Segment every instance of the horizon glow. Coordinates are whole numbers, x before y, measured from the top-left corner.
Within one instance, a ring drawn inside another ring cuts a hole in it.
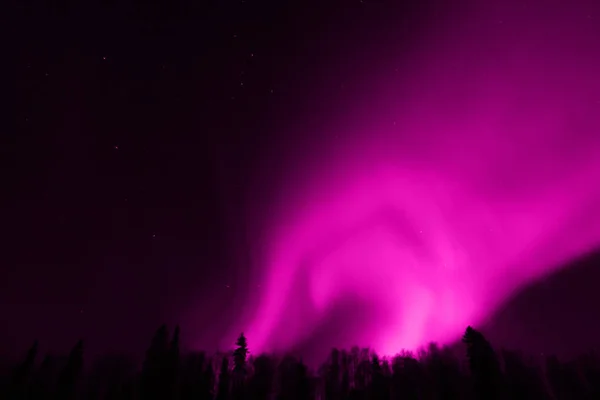
[[[323,131],[332,151],[306,158],[300,178],[282,188],[275,215],[267,223],[267,244],[260,297],[246,333],[255,352],[292,349],[319,329],[339,303],[350,298],[368,303],[374,317],[350,334],[356,345],[368,346],[384,355],[394,355],[402,349],[414,350],[432,341],[447,345],[460,337],[467,325],[479,325],[521,288],[544,277],[600,245],[600,69],[597,34],[588,17],[586,6],[556,5],[525,9],[521,7],[491,4],[462,11],[460,19],[438,24],[438,30],[424,38],[417,54],[405,66],[405,92],[395,94],[383,89],[378,101],[390,111],[387,115],[359,115],[357,125],[334,120]],[[377,73],[373,87],[385,87],[386,74]],[[367,99],[356,99],[357,109]]]

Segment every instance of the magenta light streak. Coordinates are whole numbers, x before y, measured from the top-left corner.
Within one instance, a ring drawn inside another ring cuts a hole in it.
[[[384,89],[386,73],[376,72],[373,87],[383,87],[378,102],[394,112],[360,116],[352,125],[336,120],[322,130],[332,150],[319,159],[306,157],[301,178],[283,187],[279,211],[269,222],[269,237],[260,298],[247,332],[255,351],[288,349],[309,337],[326,318],[336,303],[350,296],[370,302],[377,317],[352,334],[356,342],[388,355],[435,341],[446,344],[459,338],[467,324],[479,324],[519,288],[549,274],[573,258],[593,249],[600,243],[600,76],[598,24],[590,19],[585,5],[531,7],[511,6],[508,0],[505,5],[461,12],[436,26],[404,66],[405,89],[396,93]],[[357,110],[364,100],[357,99]]]

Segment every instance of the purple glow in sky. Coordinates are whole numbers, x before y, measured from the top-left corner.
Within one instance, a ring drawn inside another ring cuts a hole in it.
[[[338,118],[323,129],[322,139],[331,151],[313,158],[309,154],[282,192],[268,225],[260,295],[250,324],[245,330],[255,351],[289,349],[311,336],[339,302],[349,297],[370,303],[374,318],[351,334],[355,342],[389,355],[404,349],[415,349],[433,340],[444,344],[458,339],[467,325],[481,323],[521,287],[543,277],[600,244],[600,38],[584,4],[532,6],[507,2],[501,6],[486,5],[483,9],[461,10],[444,21],[437,21],[418,47],[419,51],[402,61],[399,78],[374,66],[373,92],[357,100],[352,124]],[[376,115],[355,115],[362,105],[374,100],[386,110]],[[386,80],[403,80],[402,90],[386,90]]]

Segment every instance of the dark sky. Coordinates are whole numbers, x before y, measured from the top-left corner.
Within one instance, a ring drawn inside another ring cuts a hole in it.
[[[161,322],[182,323],[185,332],[206,332],[206,347],[215,343],[251,289],[246,287],[249,251],[244,239],[252,231],[245,215],[276,189],[288,164],[296,162],[319,145],[307,132],[327,120],[332,100],[341,108],[367,84],[371,59],[382,63],[410,52],[436,13],[447,12],[442,6],[418,1],[418,6],[389,1],[163,1],[91,1],[79,2],[21,2],[9,24],[14,48],[15,121],[2,136],[1,160],[2,172],[0,283],[0,340],[8,353],[24,349],[36,336],[47,349],[63,351],[82,336],[93,351],[143,350]],[[557,296],[540,289],[522,303],[543,303]],[[588,268],[571,280],[574,287],[598,274]],[[583,292],[574,288],[562,288],[562,298],[572,298],[571,290]],[[199,303],[203,312],[194,322],[189,310],[198,312]],[[516,328],[502,337],[520,337]]]

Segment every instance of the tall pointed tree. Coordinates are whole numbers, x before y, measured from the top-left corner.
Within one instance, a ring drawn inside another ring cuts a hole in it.
[[[75,398],[76,394],[78,380],[81,375],[83,368],[83,341],[80,339],[71,351],[66,365],[59,376],[57,386],[56,397],[57,399],[66,400],[73,398]]]
[[[165,390],[168,383],[166,380],[166,372],[169,366],[169,338],[167,326],[164,323],[156,332],[147,351],[142,370],[142,379],[140,393],[142,400],[147,400],[164,398],[166,394]]]
[[[482,333],[469,326],[468,326],[462,339],[463,343],[467,345],[467,356],[472,377],[474,390],[477,397],[483,399],[497,399],[503,396],[502,375],[499,362],[496,354],[490,343],[486,340]]]
[[[371,396],[369,397],[376,399],[390,399],[390,392],[388,387],[387,380],[380,362],[379,358],[377,354],[373,354],[371,360],[371,367],[372,375],[371,386],[370,390]]]
[[[242,331],[236,342],[237,348],[233,351],[234,371],[239,373],[245,371],[246,369],[247,356],[249,352],[247,340]]]
[[[249,397],[255,399],[265,399],[270,398],[276,369],[273,361],[267,355],[260,355],[253,362],[254,371],[248,385],[249,393]]]
[[[177,325],[175,329],[174,333],[169,346],[169,351],[170,357],[172,362],[176,363],[179,359],[180,347],[180,327]]]
[[[48,354],[44,358],[38,369],[34,373],[34,378],[31,386],[30,395],[30,399],[39,400],[51,398],[54,390],[54,386],[57,368],[57,358]]]
[[[247,340],[242,331],[236,342],[236,348],[233,353],[233,364],[234,362],[232,378],[232,396],[234,400],[242,399],[244,397],[247,369],[246,370],[248,351]]]
[[[175,392],[177,385],[177,381],[179,369],[180,353],[180,327],[176,326],[174,333],[169,346],[166,365],[165,375],[166,383],[165,381],[166,388],[165,388],[172,397],[176,397]]]
[[[38,349],[38,342],[37,339],[28,351],[25,360],[15,370],[11,381],[8,388],[8,397],[15,399],[26,398],[27,394],[26,393],[30,378],[31,372],[33,368]]]
[[[221,363],[221,366],[218,379],[218,385],[217,400],[226,400],[230,398],[230,384],[229,365],[229,361],[227,356],[223,356]]]
[[[201,395],[199,400],[208,400],[214,398],[215,377],[215,373],[213,367],[213,363],[212,359],[208,359],[207,366],[202,376],[202,386]]]
[[[505,378],[507,394],[511,399],[518,400],[533,400],[545,398],[545,387],[538,369],[527,364],[522,354],[514,351],[502,350],[501,353],[504,364]]]
[[[340,354],[339,349],[333,348],[331,352],[330,361],[324,376],[325,380],[325,398],[330,399],[339,399],[341,392],[341,386],[340,377],[341,373],[340,360]]]

